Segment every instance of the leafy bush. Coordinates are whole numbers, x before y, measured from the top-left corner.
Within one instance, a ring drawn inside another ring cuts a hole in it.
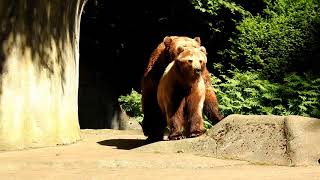
[[[251,2],[242,0],[193,0],[193,7],[205,16],[211,16],[211,18],[206,18],[209,29],[218,36],[221,31],[232,31],[223,33],[227,35],[222,39],[218,37],[214,40],[219,44],[223,44],[215,57],[214,73],[217,77],[212,77],[214,86],[217,92],[221,110],[224,115],[236,113],[243,114],[265,114],[288,115],[292,114],[297,115],[320,117],[320,82],[319,65],[318,60],[320,57],[320,0],[261,0]],[[223,28],[219,22],[230,22],[227,18],[232,19],[235,23],[228,23],[235,28]],[[230,12],[235,15],[230,17]],[[216,52],[208,52],[211,54]]]
[[[232,78],[223,75],[222,81],[216,77],[212,76],[212,81],[215,89],[216,89],[221,111],[224,115],[235,114],[286,114],[285,109],[281,103],[281,98],[277,98],[277,93],[279,88],[279,84],[274,84],[266,80],[262,79],[258,73],[248,72],[243,73],[235,72]]]
[[[283,103],[290,113],[291,114],[296,114],[306,116],[316,117],[320,118],[320,78],[309,74],[305,74],[302,76],[295,74],[291,74],[286,76],[278,94],[283,98]]]
[[[311,47],[316,47],[319,43],[319,33],[318,29],[320,24],[320,2],[311,0],[276,0],[273,4],[269,2],[269,6],[264,10],[263,14],[254,16],[248,16],[236,26],[237,32],[234,33],[234,37],[230,39],[231,47],[220,52],[224,60],[232,64],[239,69],[244,71],[251,70],[259,71],[270,80],[274,80],[281,81],[286,73],[296,71],[305,71],[305,64],[314,62],[313,54],[318,54],[316,49]]]
[[[232,78],[225,76],[220,79],[216,77],[212,76],[213,85],[216,89],[221,111],[224,115],[235,114],[263,114],[286,115],[300,115],[305,116],[320,117],[320,79],[307,74],[303,76],[299,76],[295,74],[290,74],[286,76],[284,83],[273,83],[270,81],[263,78],[259,73],[247,71],[243,73],[235,72]]]
[[[241,5],[235,3],[230,1],[220,0],[193,0],[191,1],[195,9],[199,11],[205,15],[206,22],[210,30],[212,30],[215,32],[222,32],[225,28],[225,26],[228,26],[235,23],[228,22],[233,20],[234,19],[238,19],[250,14],[250,12],[245,10],[244,9]]]
[[[143,115],[142,111],[141,98],[142,97],[139,93],[132,89],[131,93],[129,95],[121,96],[120,96],[118,100],[120,104],[124,110],[129,116],[134,117],[142,117]]]

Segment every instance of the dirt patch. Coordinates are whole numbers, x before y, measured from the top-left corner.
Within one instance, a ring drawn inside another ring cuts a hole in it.
[[[200,156],[190,153],[191,149],[177,152],[160,152],[158,149],[153,152],[141,152],[136,149],[158,144],[156,143],[145,146],[142,142],[146,139],[140,131],[99,130],[82,130],[81,133],[82,140],[75,144],[70,145],[26,150],[22,151],[0,152],[0,177],[7,180],[14,179],[119,179],[137,179],[141,180],[146,179],[160,180],[165,179],[217,179],[217,178],[230,179],[318,179],[320,170],[320,167],[297,167],[265,166],[251,165],[250,163],[243,161],[216,159],[212,157]],[[169,143],[167,141],[159,143]],[[197,139],[191,139],[192,142]]]

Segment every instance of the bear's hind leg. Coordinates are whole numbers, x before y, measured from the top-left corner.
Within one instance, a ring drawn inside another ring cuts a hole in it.
[[[149,137],[147,139],[146,142],[147,144],[163,140],[164,132],[167,125],[165,118],[160,111],[160,109],[157,104],[153,103],[154,104],[148,104],[147,108],[145,108],[146,112],[145,110],[144,117],[142,123],[142,127],[145,135]]]
[[[146,141],[147,144],[163,140],[164,132],[167,125],[167,123],[161,112],[160,108],[157,101],[156,95],[156,91],[151,87],[146,86],[142,86],[143,89],[142,94],[142,108],[144,116],[142,123],[142,127],[144,134],[144,135],[148,137]]]
[[[204,113],[211,122],[215,124],[222,120],[224,118],[222,114],[220,113],[218,105],[218,101],[214,92],[213,88],[207,88],[206,91],[206,95],[204,103],[204,105],[203,109]]]
[[[225,117],[220,113],[219,109],[219,105],[218,100],[216,96],[215,92],[211,84],[211,80],[209,71],[206,69],[203,76],[205,83],[206,88],[204,105],[203,110],[204,113],[211,122],[215,124],[222,120]]]

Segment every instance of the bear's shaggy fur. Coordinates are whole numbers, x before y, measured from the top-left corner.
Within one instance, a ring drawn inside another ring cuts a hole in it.
[[[157,90],[160,79],[164,72],[166,67],[177,57],[177,49],[179,46],[185,49],[192,48],[199,48],[201,43],[199,37],[193,38],[186,37],[182,36],[167,36],[157,47],[152,53],[147,66],[144,73],[141,84],[142,96],[142,107],[144,118],[142,124],[144,135],[148,136],[147,142],[153,142],[158,141],[163,139],[163,135],[167,124],[165,120],[161,118],[161,111],[159,106],[157,102]],[[211,86],[210,74],[206,67],[203,73],[203,77],[205,84],[206,88],[205,99],[203,110],[206,116],[211,120],[216,122],[220,121],[223,117],[220,113],[218,107],[218,102],[214,90]]]
[[[168,136],[169,140],[176,140],[184,138],[183,130],[188,137],[196,137],[202,135],[205,131],[202,115],[204,101],[205,99],[205,93],[206,89],[204,81],[202,77],[207,61],[206,52],[204,47],[196,48],[189,48],[185,49],[182,47],[178,47],[178,55],[175,60],[170,63],[166,69],[158,85],[157,97],[158,103],[162,112],[162,118],[167,120],[170,132]]]

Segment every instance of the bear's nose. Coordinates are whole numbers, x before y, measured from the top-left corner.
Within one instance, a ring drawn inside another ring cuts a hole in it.
[[[200,68],[196,68],[195,70],[194,68],[194,72],[197,74],[200,74],[201,73],[201,69]]]

